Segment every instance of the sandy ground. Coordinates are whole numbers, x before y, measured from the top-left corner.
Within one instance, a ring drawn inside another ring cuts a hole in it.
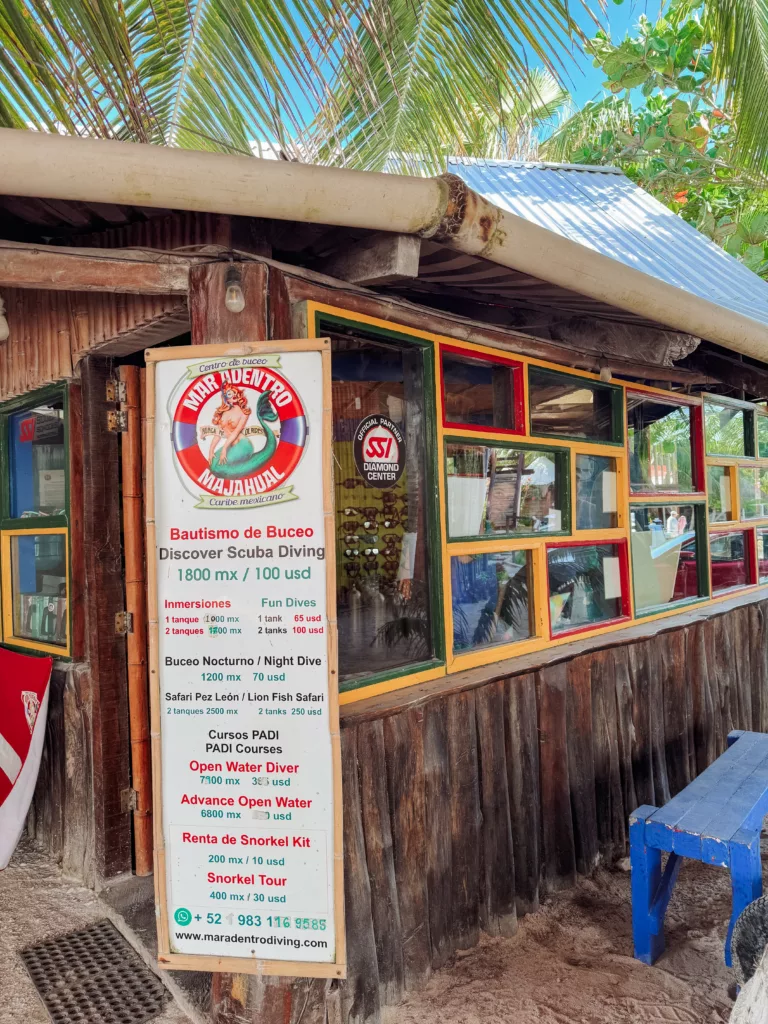
[[[688,861],[682,869],[667,915],[667,951],[651,969],[632,958],[630,883],[629,873],[602,871],[573,890],[554,896],[538,914],[522,918],[517,934],[511,939],[483,939],[477,948],[460,954],[431,980],[424,990],[388,1015],[399,1024],[646,1024],[705,1024],[728,1020],[732,1004],[726,992],[734,974],[723,963],[723,939],[730,910],[730,886],[727,872]]]
[[[0,873],[0,1024],[50,1024],[50,1019],[23,965],[16,952],[37,942],[76,930],[108,916],[107,909],[93,892],[65,879],[58,870],[28,843],[23,840],[8,868]],[[162,1014],[154,1018],[154,1024],[188,1024],[188,1019],[173,1003],[169,1003]]]
[[[730,886],[727,872],[687,861],[683,868],[667,915],[667,951],[652,969],[632,958],[630,883],[629,873],[602,871],[576,888],[549,899],[538,914],[523,918],[514,939],[483,939],[477,948],[460,954],[403,1005],[385,1011],[389,1024],[643,1024],[715,1024],[727,1021],[732,1004],[726,992],[734,976],[723,964],[723,939],[730,910]],[[48,1024],[49,1019],[16,951],[42,939],[68,932],[108,916],[105,905],[90,891],[69,881],[28,843],[23,843],[9,868],[0,874],[0,1024]],[[188,1018],[171,1002],[156,1024],[188,1024]]]

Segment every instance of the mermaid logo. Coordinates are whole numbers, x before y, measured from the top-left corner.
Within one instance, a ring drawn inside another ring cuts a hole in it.
[[[173,445],[187,488],[200,499],[195,507],[227,509],[259,507],[297,498],[287,480],[300,462],[307,439],[307,423],[303,404],[290,382],[274,369],[275,357],[254,357],[252,366],[243,358],[217,364],[217,369],[199,373],[200,367],[190,367],[188,384],[177,401],[173,422]]]

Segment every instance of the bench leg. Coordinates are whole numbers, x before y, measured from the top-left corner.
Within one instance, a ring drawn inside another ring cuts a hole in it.
[[[633,938],[635,957],[650,966],[664,951],[663,917],[654,912],[654,903],[662,881],[661,851],[647,846],[645,839],[645,819],[656,809],[643,806],[630,817],[630,846]]]
[[[728,967],[732,966],[731,940],[736,920],[747,906],[762,895],[762,871],[760,851],[760,834],[740,832],[729,845],[729,854],[732,891],[732,914],[729,923],[725,945],[725,962]]]

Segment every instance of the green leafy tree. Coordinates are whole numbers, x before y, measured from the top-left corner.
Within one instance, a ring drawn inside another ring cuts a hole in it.
[[[744,145],[744,106],[735,91],[718,77],[718,45],[713,36],[719,23],[711,8],[681,0],[668,7],[655,23],[641,15],[637,34],[616,44],[601,30],[586,46],[605,75],[606,97],[589,103],[556,130],[543,146],[548,159],[619,166],[639,185],[673,209],[757,273],[768,277],[768,203],[767,180]]]

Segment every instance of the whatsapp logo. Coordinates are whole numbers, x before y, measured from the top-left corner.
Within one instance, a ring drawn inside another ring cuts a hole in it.
[[[179,926],[186,926],[190,924],[192,919],[192,913],[187,909],[182,907],[176,910],[174,914],[174,919]]]

